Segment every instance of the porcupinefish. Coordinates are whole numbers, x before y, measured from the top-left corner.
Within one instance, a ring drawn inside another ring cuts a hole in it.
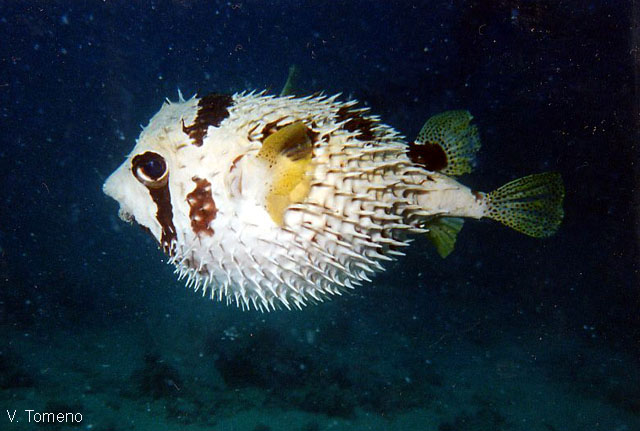
[[[119,217],[139,224],[154,236],[181,280],[214,299],[261,310],[297,307],[320,301],[359,286],[384,268],[384,263],[400,256],[415,234],[427,235],[443,258],[451,252],[464,218],[491,218],[532,237],[550,237],[558,228],[563,217],[564,188],[559,173],[546,172],[517,179],[489,193],[471,190],[454,178],[472,171],[480,145],[479,134],[469,111],[448,111],[429,118],[415,140],[407,143],[398,132],[351,101],[341,102],[338,96],[278,97],[263,93],[215,94],[172,102],[167,100],[143,130],[127,160],[104,182],[104,192],[120,203]]]

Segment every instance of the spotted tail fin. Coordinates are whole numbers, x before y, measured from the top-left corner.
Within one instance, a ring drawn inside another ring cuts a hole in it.
[[[558,173],[548,172],[528,176],[514,180],[486,195],[487,209],[484,216],[498,221],[520,232],[533,237],[547,237],[553,235],[557,230],[563,218],[564,213],[562,205],[565,192],[561,177]]]

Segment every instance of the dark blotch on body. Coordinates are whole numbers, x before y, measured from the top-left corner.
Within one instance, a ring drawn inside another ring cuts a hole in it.
[[[228,108],[234,103],[231,95],[211,94],[204,97],[199,101],[197,114],[193,124],[185,127],[184,120],[182,126],[183,132],[187,134],[194,141],[194,145],[198,146],[202,146],[204,137],[205,137],[209,126],[218,127],[223,120],[229,116]]]
[[[439,171],[445,168],[448,163],[446,153],[440,145],[431,143],[417,144],[414,142],[409,143],[409,150],[408,155],[412,162],[420,165],[430,171]]]
[[[262,133],[262,137],[261,141],[264,142],[265,139],[273,133],[275,133],[279,128],[278,126],[280,122],[284,120],[287,117],[283,117],[276,120],[266,124],[263,128],[261,132]]]
[[[171,249],[171,244],[177,237],[176,231],[173,222],[173,218],[171,201],[168,181],[164,186],[157,188],[148,188],[151,197],[157,208],[156,217],[162,229],[161,244],[163,251],[171,257],[175,251]]]
[[[208,180],[195,177],[191,178],[196,184],[195,189],[187,195],[187,201],[190,207],[190,211],[189,215],[193,231],[198,235],[203,234],[212,235],[214,232],[210,225],[217,215],[217,209],[211,193],[211,184]]]
[[[307,127],[307,135],[308,135],[311,142],[315,144],[319,139],[320,133],[313,130],[317,129],[317,125],[315,122],[311,122],[311,123],[310,127]]]
[[[373,127],[374,121],[368,118],[362,117],[358,112],[354,112],[345,107],[341,107],[336,114],[338,122],[347,121],[343,126],[344,129],[350,132],[359,132],[356,137],[360,140],[365,141],[370,141],[376,139],[372,129]]]

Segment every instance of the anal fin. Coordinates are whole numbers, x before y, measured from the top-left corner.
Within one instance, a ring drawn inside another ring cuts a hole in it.
[[[434,244],[438,253],[442,258],[446,258],[454,249],[456,238],[463,226],[464,221],[462,218],[452,217],[442,217],[428,223],[424,226],[430,231],[427,234],[428,239]]]

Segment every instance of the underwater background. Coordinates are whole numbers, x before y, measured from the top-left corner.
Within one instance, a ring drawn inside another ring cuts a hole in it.
[[[326,430],[545,431],[640,431],[640,331],[638,103],[638,13],[632,2],[567,0],[300,1],[1,1],[0,17],[0,429],[316,431]],[[116,203],[102,194],[102,183],[132,148],[141,128],[168,97],[176,101],[178,88],[186,95],[259,89],[279,94],[292,64],[298,68],[297,94],[336,93],[358,100],[411,140],[429,116],[448,109],[469,109],[476,118],[483,144],[477,170],[462,180],[474,189],[490,190],[516,177],[548,170],[560,171],[566,184],[565,220],[558,234],[547,240],[531,239],[491,222],[467,222],[452,254],[443,261],[425,238],[416,238],[408,253],[367,285],[331,301],[292,312],[247,312],[202,298],[178,282],[149,234],[118,219]],[[82,413],[81,423],[36,423],[25,411]]]

